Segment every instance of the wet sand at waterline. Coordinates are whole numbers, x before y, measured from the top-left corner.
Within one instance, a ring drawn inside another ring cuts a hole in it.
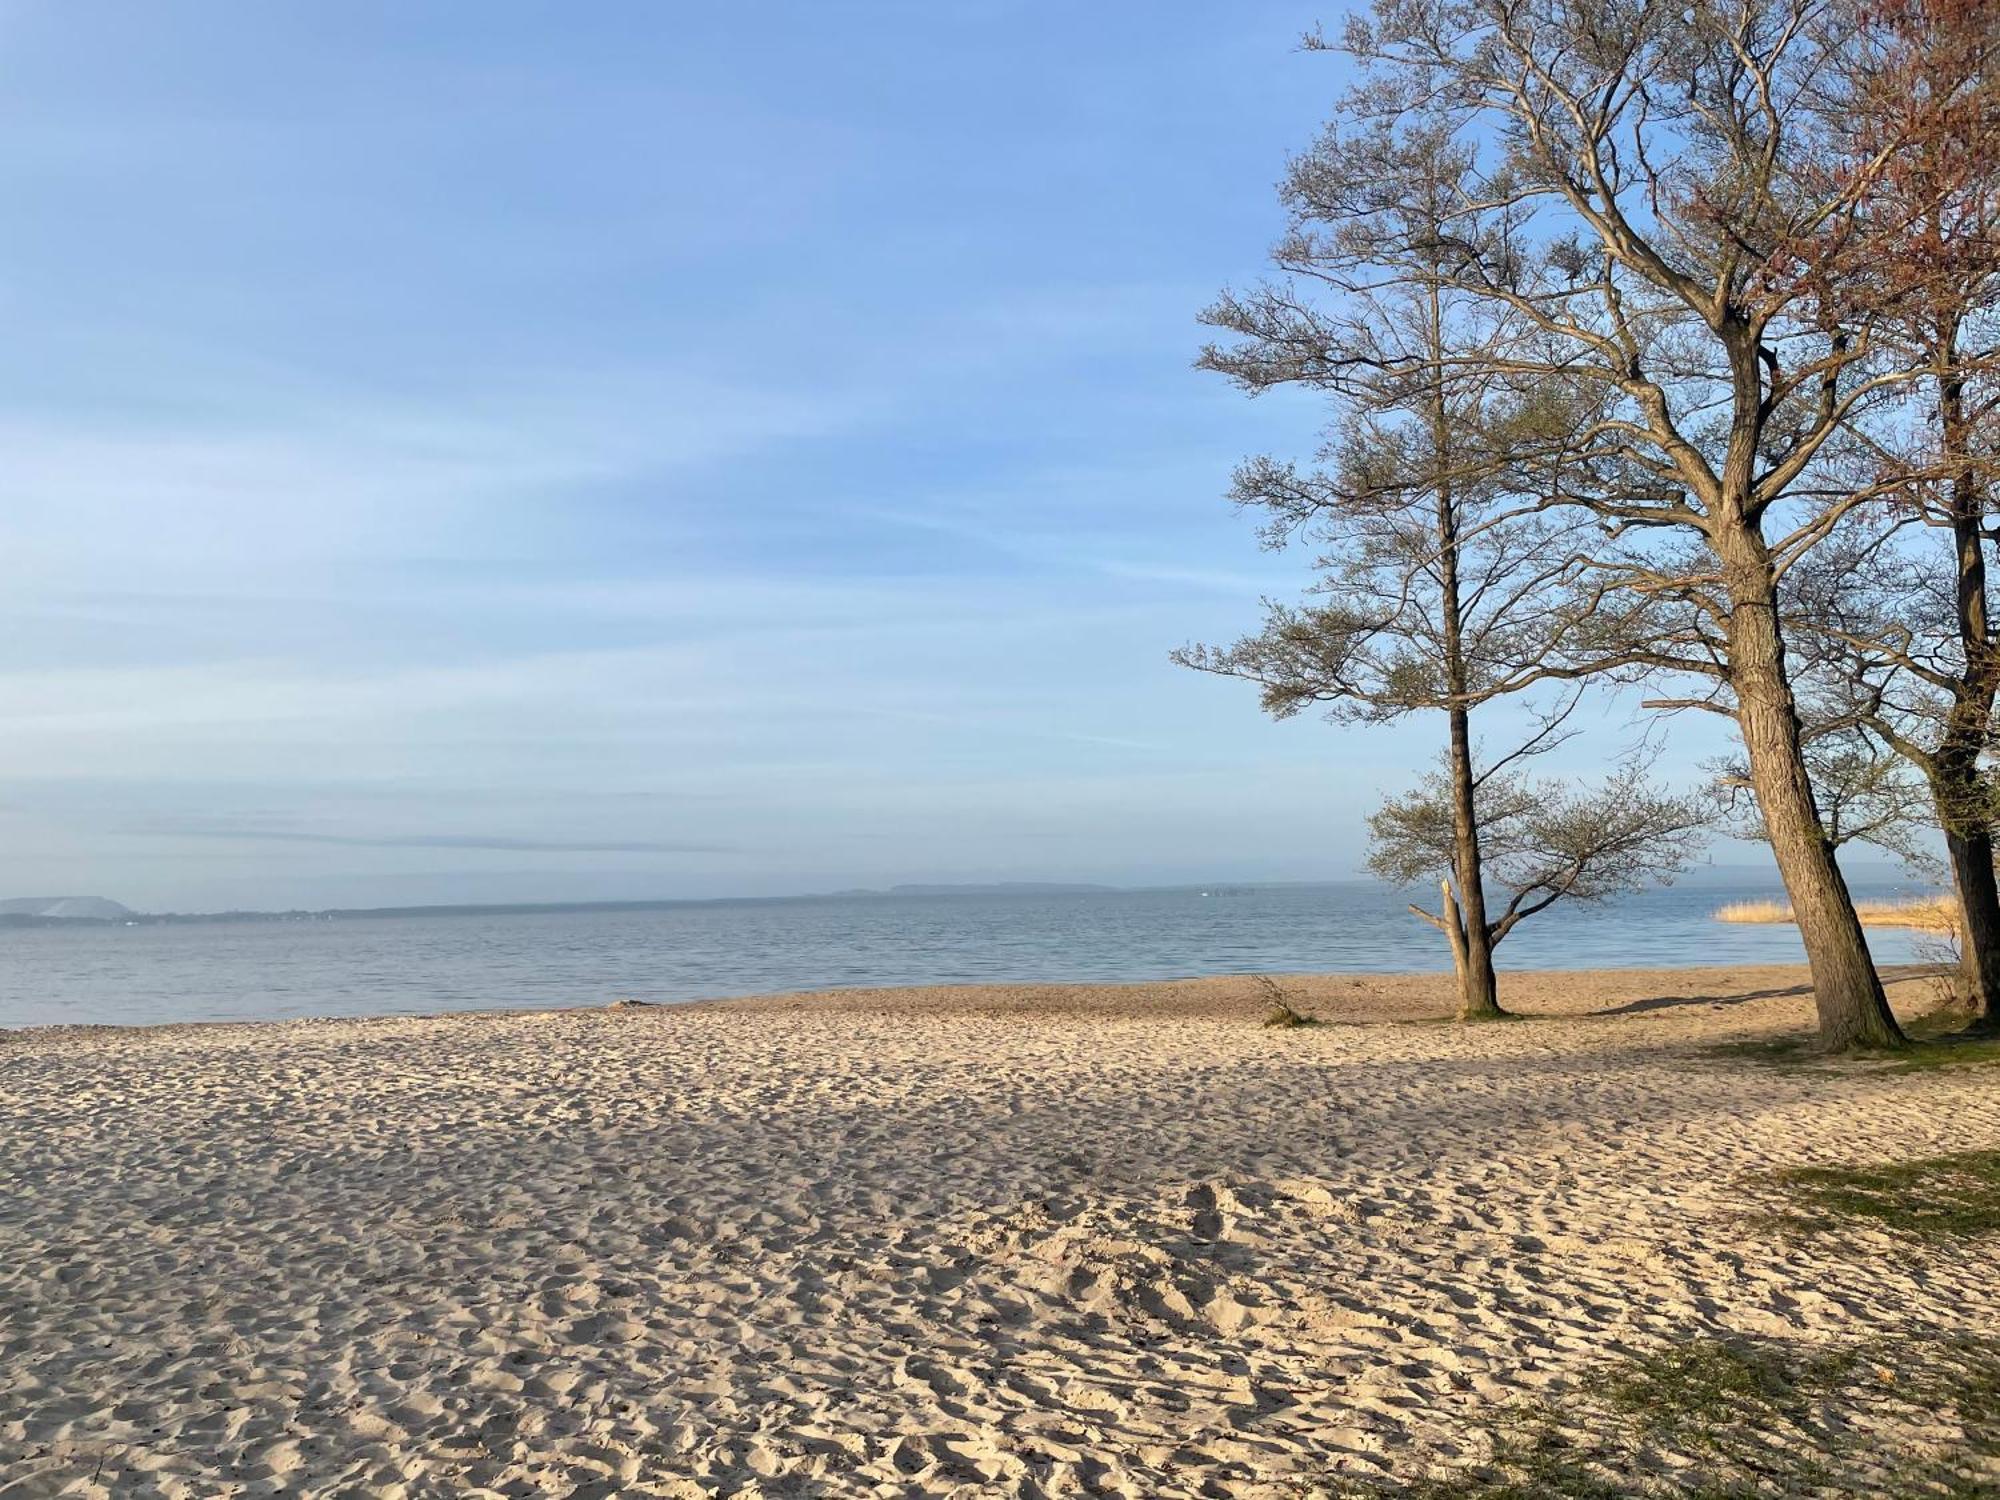
[[[1763,1170],[2000,1145],[2000,1091],[1988,1070],[1784,1072],[1707,1048],[1810,1025],[1801,969],[1715,969],[1510,975],[1503,998],[1535,1020],[1514,1025],[1415,1024],[1450,1009],[1442,976],[1283,979],[1287,1000],[1332,1025],[1264,1030],[1270,991],[1257,981],[873,991],[656,1008],[0,1033],[0,1496],[1279,1496],[1476,1452],[1479,1420],[1497,1404],[1562,1395],[1608,1355],[1730,1333],[1828,1345],[2000,1322],[1991,1254],[1878,1239],[1891,1255],[1781,1238],[1749,1221]],[[1928,980],[1903,978],[1891,993],[1905,1014],[1929,1005]],[[1952,1441],[1948,1413],[1894,1442]]]

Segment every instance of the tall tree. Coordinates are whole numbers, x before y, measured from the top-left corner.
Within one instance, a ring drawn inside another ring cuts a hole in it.
[[[1855,460],[1869,485],[1889,484],[1894,509],[1825,563],[1801,572],[1799,620],[1825,642],[1837,713],[1864,728],[1915,766],[1928,785],[1961,906],[1960,940],[1965,986],[1982,1028],[2000,1028],[2000,883],[1996,883],[1994,827],[2000,800],[1987,765],[2000,686],[2000,633],[1993,618],[1987,554],[1994,541],[1993,477],[2000,452],[2000,160],[2000,8],[1980,0],[1865,0],[1825,87],[1828,187],[1864,180],[1856,211],[1828,238],[1811,274],[1829,310],[1865,309],[1884,345],[1922,374],[1894,421],[1877,425]]]
[[[1246,338],[1309,364],[1338,346],[1339,322],[1311,304],[1324,263],[1361,259],[1375,268],[1375,288],[1436,288],[1516,330],[1504,346],[1462,349],[1446,363],[1447,384],[1505,379],[1575,418],[1549,427],[1517,484],[1594,518],[1605,535],[1588,557],[1599,595],[1649,600],[1676,623],[1643,643],[1613,633],[1592,656],[1586,629],[1565,640],[1560,672],[1691,675],[1707,688],[1669,701],[1728,713],[1741,730],[1750,782],[1806,943],[1823,1041],[1832,1048],[1897,1046],[1901,1040],[1814,798],[1779,608],[1782,575],[1858,508],[1880,501],[1892,484],[1832,485],[1829,465],[1856,424],[1921,373],[1881,343],[1869,309],[1830,310],[1800,268],[1831,228],[1854,217],[1871,184],[1866,171],[1821,184],[1804,164],[1820,142],[1806,107],[1845,40],[1828,0],[1380,0],[1338,45],[1364,66],[1364,81],[1344,98],[1334,128],[1292,174],[1311,233],[1293,236],[1291,294],[1239,300],[1224,316]],[[1472,161],[1429,235],[1431,187],[1403,176],[1399,154],[1370,142],[1451,141]]]
[[[1460,981],[1460,1015],[1469,1019],[1500,1015],[1493,947],[1532,907],[1587,889],[1616,858],[1614,827],[1628,829],[1642,785],[1622,778],[1610,802],[1592,803],[1603,843],[1578,839],[1582,815],[1564,830],[1568,860],[1552,856],[1497,916],[1488,910],[1486,839],[1496,833],[1518,852],[1526,833],[1507,766],[1551,743],[1553,723],[1486,768],[1477,763],[1473,716],[1481,706],[1536,686],[1589,614],[1574,519],[1553,519],[1542,495],[1518,489],[1519,453],[1545,447],[1550,423],[1567,423],[1570,411],[1513,386],[1502,361],[1523,330],[1515,314],[1452,287],[1443,230],[1464,190],[1475,156],[1441,131],[1329,141],[1296,164],[1284,190],[1293,225],[1274,255],[1280,268],[1311,277],[1327,299],[1309,307],[1286,282],[1223,298],[1206,317],[1239,340],[1206,349],[1201,362],[1254,392],[1300,384],[1330,396],[1338,415],[1312,469],[1263,458],[1238,472],[1234,499],[1263,515],[1266,542],[1279,547],[1300,536],[1319,547],[1317,598],[1303,607],[1271,605],[1263,631],[1226,649],[1193,646],[1176,655],[1187,666],[1257,682],[1267,709],[1281,716],[1318,704],[1337,720],[1373,724],[1428,710],[1443,715],[1447,749],[1436,781],[1377,815],[1384,869],[1406,884],[1409,872],[1445,874],[1439,911],[1418,911],[1447,934]],[[1365,212],[1395,217],[1402,241],[1429,247],[1429,268],[1383,283],[1370,237],[1323,239],[1317,207],[1332,163],[1345,182],[1396,181],[1394,197],[1368,192]],[[1465,374],[1466,361],[1483,357],[1497,363],[1477,378]]]

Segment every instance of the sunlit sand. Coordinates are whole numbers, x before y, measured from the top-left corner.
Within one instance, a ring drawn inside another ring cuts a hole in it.
[[[1329,1025],[1267,1030],[1268,987],[1235,979],[1138,986],[895,991],[665,1008],[0,1034],[0,1112],[10,1159],[0,1218],[0,1438],[14,1495],[1278,1495],[1475,1452],[1481,1418],[1513,1401],[1562,1394],[1608,1356],[1732,1332],[1827,1348],[1920,1328],[2000,1326],[1989,1256],[1902,1246],[1871,1261],[1745,1224],[1768,1168],[1982,1146],[2000,1137],[2000,1093],[1980,1071],[1796,1077],[1708,1047],[1809,1025],[1799,970],[1513,976],[1506,997],[1537,1020],[1475,1027],[1424,1023],[1450,1004],[1442,978],[1284,980],[1288,1000]],[[1897,1441],[1950,1443],[1954,1419],[1941,1412]],[[1898,982],[1898,1005],[1923,1005],[1927,980]]]

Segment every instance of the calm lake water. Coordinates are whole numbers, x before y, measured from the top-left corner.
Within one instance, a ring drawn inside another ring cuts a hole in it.
[[[961,895],[712,902],[642,910],[0,930],[0,1027],[423,1013],[460,1009],[594,1005],[627,996],[662,1002],[776,991],[998,981],[1126,981],[1243,972],[1392,972],[1449,968],[1442,936],[1406,913],[1403,894],[1358,882],[1326,885],[1048,895]],[[1792,928],[1722,925],[1711,914],[1726,901],[1774,894],[1775,884],[1703,880],[1600,907],[1560,907],[1521,925],[1500,950],[1504,968],[1654,967],[1798,961],[1803,953]],[[1877,957],[1887,964],[1921,957],[1907,933],[1871,933]],[[1857,883],[1857,896],[1904,894],[1904,887]]]

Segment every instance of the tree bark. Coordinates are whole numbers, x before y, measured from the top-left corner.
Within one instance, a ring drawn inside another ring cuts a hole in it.
[[[2000,880],[1996,880],[1993,837],[1985,827],[1956,833],[1947,825],[1946,842],[1960,907],[1960,963],[1974,1010],[1973,1028],[2000,1031],[2000,1009],[1994,997],[2000,996]]]
[[[1946,841],[1961,910],[1961,965],[1974,1008],[1976,1027],[2000,1030],[2000,882],[1996,882],[1990,803],[1978,763],[1990,740],[1992,715],[2000,674],[1991,637],[1984,535],[1984,495],[1971,460],[1971,423],[1965,409],[1965,381],[1958,367],[1958,329],[1948,318],[1936,335],[1949,372],[1940,387],[1940,419],[1945,454],[1958,462],[1948,500],[1954,546],[1956,622],[1964,661],[1941,741],[1931,767],[1932,789]]]
[[[1754,791],[1808,956],[1822,1042],[1831,1050],[1898,1047],[1905,1039],[1889,1007],[1850,894],[1821,821],[1803,752],[1797,707],[1786,671],[1774,572],[1769,552],[1755,524],[1739,514],[1720,516],[1709,537],[1719,558],[1730,605],[1728,628],[1730,677]]]
[[[1494,937],[1487,915],[1469,714],[1469,685],[1463,635],[1463,607],[1459,571],[1459,513],[1450,476],[1452,433],[1444,393],[1442,301],[1433,287],[1428,304],[1433,383],[1429,414],[1438,479],[1435,494],[1440,594],[1442,663],[1448,696],[1449,740],[1448,769],[1452,792],[1455,865],[1462,918],[1464,956],[1459,966],[1460,1020],[1471,1021],[1501,1016],[1493,959]]]
[[[1463,708],[1450,709],[1451,730],[1449,765],[1453,796],[1454,837],[1459,904],[1462,914],[1463,958],[1458,967],[1461,1020],[1491,1019],[1504,1013],[1497,1000],[1497,979],[1493,959],[1493,943],[1485,901],[1479,828],[1474,801],[1475,782],[1468,715]]]
[[[1439,924],[1446,934],[1452,955],[1455,977],[1463,987],[1467,965],[1467,951],[1463,921],[1451,879],[1448,875],[1440,880],[1441,900],[1440,908],[1441,918]]]

